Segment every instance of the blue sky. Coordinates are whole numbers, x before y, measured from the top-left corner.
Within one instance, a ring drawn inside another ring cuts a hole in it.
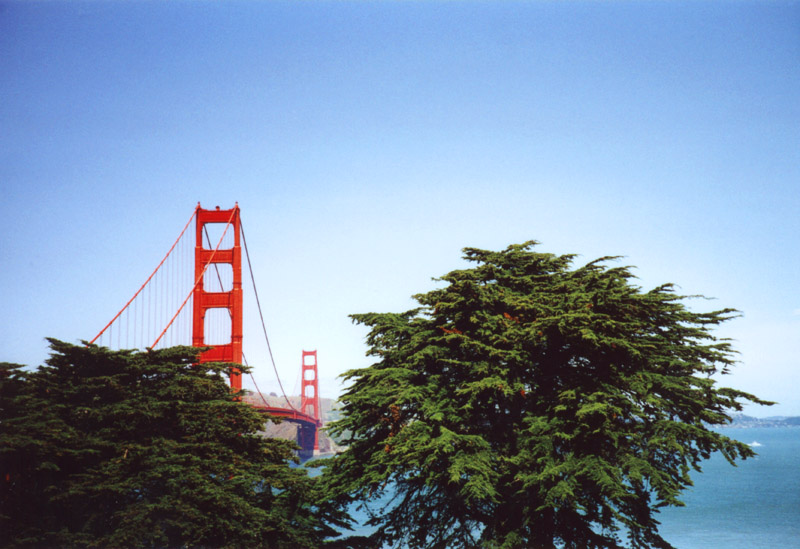
[[[623,255],[645,289],[671,281],[684,292],[716,298],[690,303],[696,309],[735,307],[744,313],[717,333],[735,339],[742,363],[721,382],[782,403],[770,409],[748,408],[754,415],[800,414],[800,258],[800,3],[796,2],[228,2],[0,2],[0,259],[0,290],[6,310],[0,335],[1,360],[39,365],[47,356],[46,335],[73,342],[92,337],[151,273],[200,200],[204,207],[240,205],[269,334],[285,386],[297,385],[301,349],[318,349],[324,396],[336,393],[334,377],[348,368],[368,365],[363,328],[349,323],[348,313],[404,310],[413,306],[410,296],[437,286],[431,278],[464,266],[459,249],[468,246],[496,249],[535,238],[544,252],[581,254],[579,263],[605,255]],[[251,296],[245,302],[245,348],[261,389],[275,390]]]

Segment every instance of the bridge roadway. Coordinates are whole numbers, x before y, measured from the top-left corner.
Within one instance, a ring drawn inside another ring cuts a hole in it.
[[[254,408],[261,412],[280,417],[292,422],[309,425],[319,428],[322,426],[322,421],[317,419],[312,416],[305,414],[294,409],[275,407],[271,407],[262,405],[252,404]]]

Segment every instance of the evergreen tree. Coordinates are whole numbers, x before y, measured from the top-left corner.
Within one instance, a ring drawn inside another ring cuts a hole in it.
[[[224,378],[230,364],[194,364],[198,350],[186,347],[140,352],[110,350],[95,346],[77,346],[50,339],[52,353],[45,366],[27,374],[16,365],[0,365],[2,488],[0,522],[2,546],[136,547],[140,546],[273,547],[317,547],[330,531],[321,522],[322,511],[311,505],[316,491],[303,469],[291,468],[294,445],[291,441],[264,438],[258,434],[267,419],[251,407],[235,400]]]
[[[323,477],[330,494],[341,504],[368,506],[376,532],[366,543],[430,548],[481,547],[671,547],[658,533],[657,508],[682,504],[678,498],[703,460],[719,450],[730,462],[755,455],[749,447],[708,428],[729,422],[729,411],[741,409],[742,400],[767,404],[750,394],[717,386],[711,375],[727,371],[734,361],[729,341],[712,336],[711,329],[738,314],[729,308],[701,314],[689,310],[670,284],[645,292],[633,284],[629,267],[608,267],[609,256],[574,269],[573,257],[534,252],[535,241],[496,252],[466,248],[464,258],[478,265],[446,274],[444,287],[415,297],[421,307],[401,314],[356,314],[351,318],[369,327],[368,354],[377,360],[372,366],[345,373],[351,384],[341,400],[343,417],[331,427],[351,447],[329,462]]]

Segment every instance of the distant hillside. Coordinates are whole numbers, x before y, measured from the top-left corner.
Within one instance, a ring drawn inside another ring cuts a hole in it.
[[[800,427],[800,417],[796,416],[787,417],[785,416],[777,416],[762,418],[758,418],[741,414],[734,414],[732,423],[728,426],[733,428],[772,427]]]

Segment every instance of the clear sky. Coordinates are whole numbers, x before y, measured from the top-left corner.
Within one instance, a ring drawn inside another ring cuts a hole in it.
[[[683,292],[717,299],[691,302],[695,309],[736,307],[744,314],[717,333],[735,339],[742,363],[721,382],[782,403],[770,409],[748,408],[755,415],[800,415],[800,3],[791,1],[671,2],[50,2],[1,1],[0,6],[0,289],[3,306],[0,360],[38,365],[47,357],[46,335],[73,342],[91,338],[135,291],[164,254],[196,206],[240,206],[268,331],[285,386],[297,386],[301,349],[318,349],[324,396],[335,396],[335,376],[347,369],[368,365],[363,327],[350,324],[348,313],[411,309],[410,296],[436,287],[432,278],[464,265],[459,251],[466,246],[496,249],[535,238],[544,252],[581,254],[578,264],[605,255],[621,255],[636,268],[643,289],[674,281]],[[245,349],[262,390],[275,390],[251,296],[245,298]]]

